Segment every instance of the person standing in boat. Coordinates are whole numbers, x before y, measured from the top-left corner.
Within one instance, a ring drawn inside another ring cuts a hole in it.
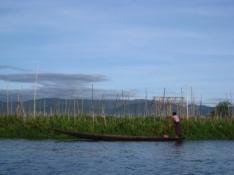
[[[180,117],[176,114],[178,113],[174,112],[172,114],[172,118],[174,123],[175,133],[176,133],[176,137],[181,137],[182,136],[181,132],[182,134],[181,130]]]

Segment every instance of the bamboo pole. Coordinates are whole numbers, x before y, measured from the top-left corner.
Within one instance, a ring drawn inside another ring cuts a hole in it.
[[[67,114],[68,112],[68,103],[66,98],[65,101],[65,115],[69,115]]]
[[[145,103],[144,112],[144,116],[145,118],[148,114],[148,96],[147,87],[145,90]]]
[[[9,88],[7,83],[6,88],[6,94],[7,100],[6,105],[7,111],[6,112],[8,117],[9,113],[9,94],[8,89],[9,91],[8,87]]]
[[[44,97],[43,102],[43,115],[45,118],[46,114],[46,99]]]
[[[34,96],[33,100],[34,98],[33,112],[33,116],[35,119],[36,113],[36,102],[37,88],[38,74],[38,67],[36,73],[35,78],[34,91]]]
[[[163,115],[165,118],[166,114],[166,107],[165,100],[166,92],[166,88],[164,88],[163,93]]]
[[[25,119],[26,115],[26,114],[22,100],[19,100],[22,114],[24,119]]]
[[[81,116],[85,115],[84,114],[84,101],[82,97],[81,102]]]
[[[123,89],[122,88],[121,96],[121,100],[123,109],[122,114],[123,118],[125,115],[125,98]]]
[[[92,85],[92,90],[91,94],[92,98],[92,112],[93,126],[94,126],[95,121],[94,108],[94,95],[93,82]]]
[[[12,112],[13,108],[12,96],[10,96],[10,115],[14,114],[13,113],[13,110]]]
[[[76,101],[76,115],[79,116],[80,114],[80,108],[79,97]]]
[[[186,90],[186,117],[188,121],[189,115],[188,102],[188,87]]]
[[[233,105],[233,101],[232,92],[230,92],[231,104],[231,117],[233,117],[234,113],[233,115],[233,110],[234,106]]]
[[[202,115],[202,99],[203,101],[202,96],[201,94],[199,109],[199,114],[200,118]]]
[[[101,103],[102,107],[101,105],[102,113],[101,114],[104,120],[104,124],[106,127],[106,119],[105,108],[104,104],[105,100],[104,95],[103,93],[102,100],[102,105]]]
[[[73,99],[73,118],[75,118],[76,114],[76,101],[77,100]]]
[[[183,99],[183,89],[181,87],[181,95],[180,108],[180,116],[184,116],[183,113],[183,102],[184,104]]]

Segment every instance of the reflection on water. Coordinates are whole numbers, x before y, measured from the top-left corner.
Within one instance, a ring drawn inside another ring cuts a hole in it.
[[[203,141],[165,142],[96,142],[74,141],[70,142],[52,141],[38,141],[16,140],[0,140],[0,174],[72,174],[106,174],[111,175],[134,174],[196,174],[216,174],[228,174],[232,175],[234,171],[234,141]]]

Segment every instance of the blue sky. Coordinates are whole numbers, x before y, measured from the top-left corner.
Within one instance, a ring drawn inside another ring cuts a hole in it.
[[[215,101],[213,99],[229,97],[234,89],[233,73],[234,61],[234,0],[196,0],[192,1],[184,0],[121,0],[117,1],[111,0],[32,0],[28,1],[24,0],[0,0],[0,58],[1,62],[0,73],[7,76],[13,73],[18,74],[34,73],[38,69],[39,73],[83,74],[92,75],[102,75],[106,77],[104,81],[94,83],[95,87],[102,90],[133,91],[136,97],[143,97],[145,88],[148,89],[149,97],[162,95],[164,87],[169,95],[179,95],[181,87],[185,90],[192,86],[197,100],[201,96],[208,101]],[[7,81],[11,88],[28,87],[25,82],[9,81],[2,79],[0,84],[3,90]],[[15,68],[26,69],[21,70]]]

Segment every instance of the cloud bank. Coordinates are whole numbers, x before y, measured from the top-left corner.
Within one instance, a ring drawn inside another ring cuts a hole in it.
[[[0,65],[0,70],[10,70],[23,72],[30,71],[30,70],[17,67],[13,66],[5,65]]]
[[[92,84],[93,86],[93,98],[116,98],[121,93],[116,90],[110,90],[95,88],[95,84],[103,82],[108,81],[107,77],[103,75],[77,74],[48,73],[41,73],[37,75],[30,73],[22,73],[20,74],[0,74],[0,80],[9,83],[19,83],[23,85],[30,85],[26,88],[20,89],[1,89],[0,96],[2,99],[6,99],[8,93],[8,97],[16,100],[18,96],[24,100],[32,99],[34,94],[35,86],[36,88],[36,94],[37,98],[92,98]],[[124,91],[124,96],[130,97],[134,96],[134,91]]]

